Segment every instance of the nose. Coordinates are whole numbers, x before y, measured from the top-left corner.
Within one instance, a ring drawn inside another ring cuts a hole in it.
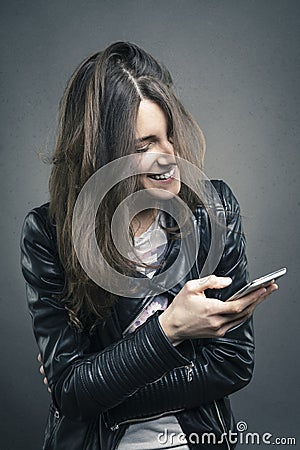
[[[165,139],[161,144],[161,149],[163,153],[170,154],[174,154],[174,152],[173,143],[169,141],[171,140]]]
[[[138,166],[142,171],[146,172],[160,173],[162,169],[168,166],[172,166],[177,164],[176,159],[174,153],[173,144],[167,139],[160,141],[147,151],[143,153],[138,153],[138,163],[137,161]]]
[[[159,154],[158,155],[156,161],[157,159],[158,164],[162,165],[166,165],[174,163],[174,150],[173,145],[170,141],[166,139],[161,144],[157,150]]]

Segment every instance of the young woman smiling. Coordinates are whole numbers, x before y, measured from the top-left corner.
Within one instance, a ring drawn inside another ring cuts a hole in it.
[[[252,377],[254,353],[252,315],[257,305],[278,287],[275,283],[232,302],[224,301],[248,281],[247,261],[239,205],[229,186],[221,180],[210,181],[222,202],[226,217],[225,247],[217,267],[209,276],[200,277],[211,244],[211,224],[203,199],[184,183],[178,157],[202,169],[205,144],[202,132],[175,95],[170,74],[166,68],[138,46],[127,42],[116,42],[82,62],[70,79],[61,102],[57,140],[50,179],[50,201],[30,211],[25,218],[21,238],[21,262],[27,288],[27,297],[45,379],[51,392],[51,402],[43,449],[112,450],[234,448],[227,435],[235,427],[228,395],[246,386]],[[72,218],[76,201],[85,184],[98,170],[127,155],[134,155],[140,172],[116,183],[103,198],[97,214],[95,231],[100,251],[111,268],[135,280],[153,279],[152,290],[140,296],[118,295],[98,285],[84,271],[78,259],[72,240]],[[112,239],[111,226],[114,213],[119,204],[131,195],[143,192],[155,201],[136,214],[130,222],[120,224],[129,229],[133,251],[124,256],[117,250]],[[181,242],[190,225],[199,237],[196,261],[186,274],[182,268],[189,255],[182,251]],[[179,229],[177,221],[163,207],[177,197],[194,213],[185,217],[186,230]],[[154,292],[156,276],[166,274],[180,255],[173,286]],[[211,443],[204,440],[209,432],[215,437]]]

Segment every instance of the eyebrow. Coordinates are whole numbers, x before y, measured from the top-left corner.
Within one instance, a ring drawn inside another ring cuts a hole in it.
[[[154,139],[157,137],[154,135],[149,135],[144,137],[143,137],[136,139],[135,138],[135,143],[137,144],[142,143],[149,140]]]

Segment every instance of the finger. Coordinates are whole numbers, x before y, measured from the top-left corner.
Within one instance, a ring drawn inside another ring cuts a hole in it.
[[[207,289],[220,289],[226,287],[232,283],[232,279],[229,277],[219,277],[215,275],[209,275],[209,276],[202,278],[191,280],[189,280],[186,284],[186,285],[191,291],[196,292],[202,292]]]
[[[274,291],[278,289],[278,285],[276,284],[274,280],[267,285],[262,288],[263,289],[265,289],[265,294],[262,295],[268,295]],[[253,291],[253,295],[255,295],[261,289],[256,289],[258,290]]]
[[[40,352],[37,357],[38,361],[38,362],[42,364],[42,358]]]
[[[266,292],[262,295],[259,296],[255,302],[250,305],[253,309],[253,310],[261,303],[271,294],[277,290],[279,289],[278,285],[274,283],[266,288]]]
[[[219,331],[223,330],[223,328],[230,328],[232,323],[241,323],[247,319],[252,315],[254,309],[253,305],[250,305],[241,312],[240,313],[232,314],[228,314],[220,315],[218,320],[216,321],[219,321]]]
[[[250,318],[257,306],[265,300],[270,294],[278,289],[278,285],[274,284],[266,289],[266,292],[261,295],[253,302],[246,307],[239,313],[227,314],[227,313],[221,316],[220,326],[219,333],[222,334],[227,332],[228,330]]]
[[[231,300],[230,302],[223,302],[219,305],[219,309],[224,311],[219,313],[223,314],[238,314],[242,312],[244,310],[250,305],[254,303],[264,295],[266,294],[267,290],[266,288],[262,288],[260,289],[255,291],[247,295],[235,300]]]
[[[253,305],[254,309],[261,303],[270,295],[274,292],[278,290],[279,289],[278,285],[274,284],[273,285],[267,288],[265,293],[259,297],[255,303]]]
[[[48,381],[46,377],[44,377],[43,382],[45,385],[48,385]]]
[[[44,368],[42,364],[39,369],[40,373],[43,375],[45,375]]]
[[[274,282],[269,286],[267,287],[267,291],[266,295],[268,295],[273,292],[274,292],[279,289],[279,286]]]
[[[266,292],[259,296],[255,301],[250,304],[242,311],[240,315],[236,315],[236,317],[242,317],[243,315],[248,316],[252,315],[257,306],[265,300],[269,295],[277,290],[278,290],[278,285],[274,284],[271,285],[273,286],[269,286],[266,290]]]
[[[48,386],[48,392],[51,393],[52,392],[50,388]]]

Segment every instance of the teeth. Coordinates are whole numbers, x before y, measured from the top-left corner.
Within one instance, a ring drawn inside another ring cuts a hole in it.
[[[148,175],[152,178],[156,180],[162,180],[167,179],[174,175],[175,173],[175,168],[174,168],[168,172],[164,173],[165,174],[155,175]]]

